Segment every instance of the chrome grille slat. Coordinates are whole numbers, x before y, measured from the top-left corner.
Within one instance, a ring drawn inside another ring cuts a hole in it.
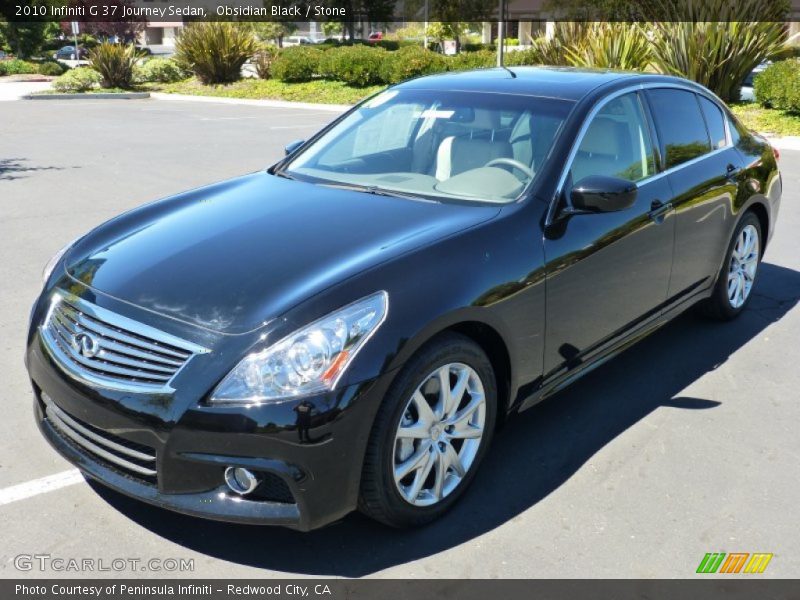
[[[86,358],[79,354],[73,349],[68,340],[63,339],[59,341],[63,350],[69,353],[71,359],[85,366],[110,373],[120,375],[124,375],[135,378],[140,377],[152,378],[167,381],[171,378],[171,375],[165,375],[147,372],[141,369],[129,369],[113,365],[105,361],[101,360],[96,356],[92,358]]]
[[[193,355],[208,352],[204,348],[71,296],[67,299],[59,293],[55,293],[46,321],[40,328],[44,345],[54,360],[72,376],[89,384],[114,389],[139,392],[171,392],[170,382]]]
[[[173,375],[176,369],[154,364],[146,360],[136,360],[106,349],[101,342],[100,346],[101,348],[97,355],[98,358],[116,364],[135,367],[144,366],[148,370]]]
[[[121,355],[125,355],[134,358],[140,358],[148,362],[169,367],[179,368],[184,361],[163,357],[149,351],[136,349],[130,346],[124,345],[104,336],[100,336],[100,346]],[[76,324],[57,310],[54,310],[53,316],[59,325],[68,331],[69,335],[73,335],[77,333],[74,328]]]
[[[86,451],[122,468],[137,474],[153,478],[157,475],[155,454],[150,455],[132,450],[105,438],[81,425],[56,406],[50,398],[43,394],[42,398],[46,408],[46,417],[56,429]],[[152,463],[152,468],[138,464],[125,458],[126,456],[140,460],[147,463]],[[120,456],[111,450],[124,455]]]
[[[138,336],[132,336],[127,334],[122,330],[105,326],[105,325],[89,316],[76,311],[67,305],[62,305],[60,308],[64,314],[74,322],[79,323],[83,328],[91,330],[100,335],[119,340],[131,345],[141,347],[155,353],[161,353],[183,360],[189,357],[191,353],[180,353],[168,348],[153,343],[149,343]]]

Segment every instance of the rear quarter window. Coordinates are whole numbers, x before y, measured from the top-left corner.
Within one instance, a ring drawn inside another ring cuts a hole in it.
[[[648,91],[648,96],[661,142],[666,168],[671,168],[703,155],[711,150],[711,145],[703,116],[696,96],[693,92],[675,89],[657,89]]]

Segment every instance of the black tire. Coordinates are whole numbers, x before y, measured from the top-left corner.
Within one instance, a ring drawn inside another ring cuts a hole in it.
[[[752,290],[742,305],[737,307],[733,306],[728,295],[728,275],[736,242],[744,228],[749,225],[754,227],[758,235],[758,241],[759,253],[756,271],[752,285],[755,286],[757,280],[764,248],[763,234],[760,221],[753,212],[747,212],[739,222],[729,243],[723,264],[717,278],[717,281],[711,296],[700,304],[701,312],[706,316],[717,320],[726,321],[736,318],[747,306],[752,296]]]
[[[496,421],[497,405],[497,389],[495,377],[490,361],[480,346],[465,336],[453,333],[448,333],[437,337],[421,349],[405,366],[394,381],[381,406],[375,420],[366,452],[362,475],[359,502],[359,510],[366,515],[389,526],[400,528],[419,526],[437,519],[453,506],[471,482],[490,444]],[[430,506],[416,506],[407,501],[397,488],[394,477],[395,437],[399,425],[406,411],[409,400],[417,388],[438,368],[451,363],[462,363],[472,368],[481,380],[485,398],[485,417],[483,435],[474,458],[461,480],[451,492]]]

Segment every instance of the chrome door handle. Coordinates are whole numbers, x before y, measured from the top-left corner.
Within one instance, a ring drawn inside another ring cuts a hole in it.
[[[669,212],[673,207],[671,203],[664,203],[657,199],[652,201],[651,205],[651,209],[648,215],[654,222],[658,224],[662,223],[667,212]]]

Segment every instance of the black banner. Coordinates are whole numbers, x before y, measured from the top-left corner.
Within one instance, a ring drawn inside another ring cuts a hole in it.
[[[0,12],[7,21],[25,22],[42,21],[114,22],[124,21],[170,22],[200,20],[237,21],[326,21],[380,23],[522,21],[770,21],[788,22],[800,19],[800,1],[796,0],[160,0],[156,1],[130,0],[0,0]]]
[[[412,580],[194,580],[61,580],[0,580],[0,597],[5,600],[31,598],[46,600],[71,600],[93,598],[104,600],[168,599],[173,600],[229,600],[235,598],[252,598],[282,600],[296,600],[303,598],[326,600],[424,600],[436,598],[460,600],[515,599],[555,600],[560,598],[603,600],[690,600],[694,599],[771,600],[796,599],[800,597],[800,583],[796,580],[713,579],[707,580]]]

